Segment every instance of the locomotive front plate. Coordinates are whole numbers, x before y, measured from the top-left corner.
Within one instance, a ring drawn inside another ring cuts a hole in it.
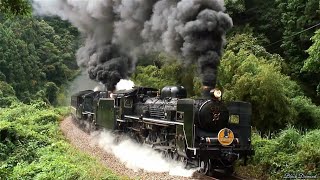
[[[230,129],[226,128],[222,129],[221,129],[218,134],[218,141],[219,141],[221,145],[226,146],[230,145],[233,142],[234,138],[234,134]]]

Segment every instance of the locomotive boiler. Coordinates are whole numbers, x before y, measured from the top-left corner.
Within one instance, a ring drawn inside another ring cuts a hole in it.
[[[217,89],[205,88],[203,98],[187,98],[187,92],[183,86],[165,86],[160,93],[157,89],[145,87],[135,87],[129,90],[122,90],[111,93],[100,91],[82,91],[72,96],[71,101],[72,116],[80,122],[84,121],[89,124],[93,128],[104,128],[113,130],[120,133],[127,133],[139,142],[149,145],[166,156],[181,161],[188,167],[199,167],[201,173],[209,175],[216,169],[222,169],[229,174],[233,173],[234,163],[237,159],[243,158],[245,162],[254,152],[251,145],[251,104],[247,102],[236,101],[227,103],[222,100],[222,95],[221,91]]]

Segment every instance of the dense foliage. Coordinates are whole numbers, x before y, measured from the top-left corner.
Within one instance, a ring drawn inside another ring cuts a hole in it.
[[[31,11],[31,6],[28,0],[0,0],[0,11],[1,13],[5,13],[5,15],[26,15],[30,13]]]
[[[66,109],[49,108],[43,103],[36,103],[32,105],[15,104],[9,108],[0,109],[0,179],[19,179],[23,176],[23,179],[116,179],[118,178],[96,160],[80,152],[67,143],[62,134],[58,129],[58,125],[62,115],[66,114]]]
[[[180,64],[178,59],[160,53],[157,55],[153,55],[153,60],[155,63],[154,65],[146,64],[143,66],[137,66],[135,73],[133,74],[131,78],[135,83],[136,85],[153,87],[161,90],[164,86],[173,85],[180,85],[184,86],[187,90],[189,97],[196,96],[201,96],[200,88],[201,90],[201,84],[200,79],[197,75],[196,66],[191,64],[189,67],[185,67]]]
[[[309,56],[305,62],[302,70],[310,73],[315,77],[320,77],[320,58],[319,60],[320,54],[320,29],[316,31],[315,34],[311,39],[313,43],[309,48],[307,51],[309,55]],[[313,82],[315,86],[318,82],[317,89],[317,95],[320,96],[320,80],[319,78],[315,78],[317,79]]]
[[[251,26],[256,37],[264,37],[263,46],[270,52],[280,54],[289,67],[286,73],[292,78],[297,81],[302,85],[304,93],[312,98],[313,101],[320,104],[320,100],[316,95],[316,90],[320,80],[320,76],[318,72],[312,71],[303,71],[303,67],[307,60],[309,55],[306,51],[311,45],[316,46],[316,42],[319,37],[315,35],[316,30],[320,28],[320,4],[318,0],[270,0],[266,1],[262,0],[248,0],[230,1],[226,1],[227,10],[230,11],[235,25],[234,31],[238,31],[244,27]],[[313,41],[311,41],[310,37],[313,37]]]
[[[290,127],[281,132],[271,139],[265,138],[261,138],[258,134],[254,134],[252,139],[255,150],[255,155],[247,167],[240,166],[237,173],[252,177],[259,179],[264,179],[268,178],[277,179],[283,179],[287,173],[288,174],[299,176],[300,173],[314,177],[320,173],[320,141],[318,140],[320,137],[320,130],[315,130],[304,133],[298,132],[294,127]]]
[[[77,47],[77,42],[74,38],[78,35],[70,27],[63,27],[63,25],[67,23],[62,23],[54,19],[49,19],[46,21],[40,19],[28,18],[21,18],[19,19],[9,19],[0,21],[0,76],[0,80],[9,84],[15,91],[17,97],[24,102],[29,102],[33,99],[41,98],[52,104],[55,104],[55,96],[58,92],[60,87],[73,78],[76,72],[75,69],[75,50]],[[48,22],[53,25],[51,27]]]
[[[17,101],[17,99],[15,95],[15,91],[13,89],[10,85],[3,81],[0,81],[0,108],[3,107],[7,107],[11,105],[12,103]]]
[[[220,82],[225,92],[224,96],[226,100],[242,100],[251,102],[253,109],[253,125],[263,132],[271,131],[283,128],[289,123],[301,128],[315,128],[320,127],[320,108],[312,104],[311,100],[304,95],[300,87],[288,76],[282,74],[283,69],[282,62],[284,61],[278,54],[270,54],[261,46],[255,41],[258,41],[249,34],[238,34],[229,39],[229,44],[227,45],[225,53],[221,63],[219,75]]]

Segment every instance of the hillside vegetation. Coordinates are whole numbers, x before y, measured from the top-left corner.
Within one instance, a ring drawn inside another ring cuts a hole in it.
[[[287,173],[293,176],[298,176],[302,174],[306,176],[315,177],[320,174],[320,158],[320,151],[319,149],[320,145],[318,140],[320,137],[320,131],[319,129],[306,132],[300,132],[293,127],[289,127],[277,134],[273,134],[271,138],[263,138],[258,134],[254,132],[252,139],[253,145],[255,149],[255,155],[249,162],[249,166],[242,166],[243,162],[238,162],[236,172],[237,173],[245,177],[252,177],[258,179],[283,179]]]
[[[68,108],[56,108],[52,107],[67,100],[64,94],[69,82],[77,75],[78,69],[75,59],[75,54],[78,44],[78,32],[67,23],[56,18],[52,18],[14,17],[10,14],[0,14],[0,128],[0,179],[118,179],[119,177],[115,175],[103,165],[97,161],[94,157],[90,157],[76,149],[70,144],[66,140],[59,129],[59,123],[63,118],[69,114]],[[8,1],[1,1],[2,5],[11,3]],[[3,10],[1,5],[0,11]],[[15,1],[13,3],[20,3]]]
[[[29,17],[10,19],[1,18],[0,16],[0,68],[0,94],[0,99],[5,98],[0,102],[0,106],[9,105],[11,97],[15,96],[23,102],[28,103],[36,99],[41,99],[53,105],[57,104],[58,94],[62,92],[66,83],[74,78],[77,73],[77,66],[75,60],[75,53],[77,46],[77,33],[68,23],[52,18],[46,20],[30,18]]]
[[[119,179],[113,174],[95,159],[77,150],[68,143],[59,130],[59,123],[68,112],[67,108],[56,108],[48,107],[43,103],[39,102],[32,105],[25,105],[21,103],[17,103],[8,108],[0,109],[0,179],[58,179]]]

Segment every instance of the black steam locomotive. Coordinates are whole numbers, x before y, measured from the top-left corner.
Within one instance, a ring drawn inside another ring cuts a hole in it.
[[[234,162],[241,157],[245,160],[254,153],[251,144],[251,104],[246,102],[234,102],[224,103],[221,98],[221,91],[217,89],[206,89],[204,94],[206,94],[205,98],[197,99],[187,98],[187,93],[184,87],[180,86],[167,86],[162,89],[161,94],[157,89],[144,87],[136,87],[130,90],[122,90],[111,93],[100,91],[82,91],[72,96],[71,101],[72,114],[77,121],[84,121],[93,128],[104,128],[132,135],[138,141],[142,143],[148,144],[157,150],[163,152],[165,156],[184,162],[186,166],[193,167],[200,167],[200,172],[204,174],[210,174],[216,169],[222,169],[229,174],[233,172]]]

